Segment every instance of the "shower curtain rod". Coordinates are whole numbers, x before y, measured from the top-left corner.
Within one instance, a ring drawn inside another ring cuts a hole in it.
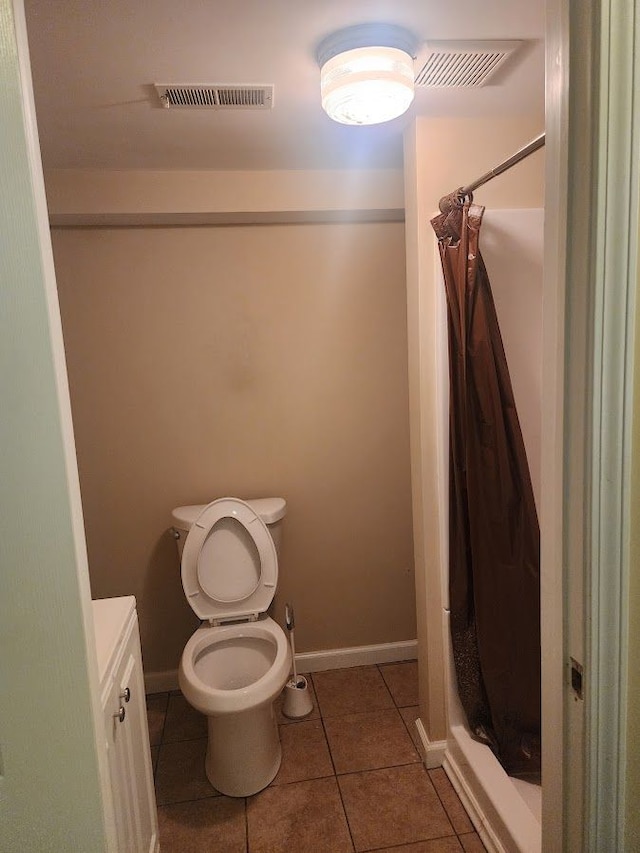
[[[495,177],[506,171],[537,150],[545,145],[545,133],[542,133],[507,159],[494,168],[466,186],[460,188],[451,195],[456,196],[459,203],[463,202],[465,197],[469,196],[474,190],[486,183]],[[450,196],[444,196],[445,200]]]

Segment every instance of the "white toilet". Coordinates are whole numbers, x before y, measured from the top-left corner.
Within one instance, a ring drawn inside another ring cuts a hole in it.
[[[273,703],[282,690],[290,672],[291,654],[284,630],[266,614],[277,588],[278,572],[277,550],[286,504],[280,497],[245,501],[234,498],[221,498],[207,505],[183,506],[172,511],[173,528],[181,560],[182,583],[188,602],[203,623],[188,641],[182,655],[179,671],[179,685],[187,701],[208,718],[208,743],[205,768],[211,784],[223,794],[240,797],[251,795],[267,786],[277,774],[281,759],[281,747]]]

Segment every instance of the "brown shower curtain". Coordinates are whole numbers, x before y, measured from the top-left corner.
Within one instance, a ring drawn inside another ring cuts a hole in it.
[[[540,771],[540,647],[539,528],[527,460],[488,275],[479,251],[479,234],[484,208],[473,204],[461,204],[455,195],[441,202],[442,214],[431,220],[439,242],[447,299],[449,339],[450,400],[450,437],[449,558],[450,621],[454,660],[460,698],[474,736],[489,744],[506,771],[513,776]]]

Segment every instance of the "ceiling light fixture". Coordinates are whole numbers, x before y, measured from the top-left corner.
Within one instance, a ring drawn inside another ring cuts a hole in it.
[[[323,109],[334,121],[349,125],[372,125],[392,120],[407,111],[414,97],[414,55],[417,42],[411,33],[398,26],[387,24],[365,24],[347,28],[325,38],[318,47],[317,57],[321,70],[321,96]]]

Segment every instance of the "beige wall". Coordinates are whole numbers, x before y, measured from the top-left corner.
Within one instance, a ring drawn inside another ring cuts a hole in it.
[[[376,212],[403,211],[403,175],[401,170],[299,171],[207,171],[101,170],[79,169],[75,170],[50,170],[46,177],[48,205],[54,220],[66,223],[69,219],[116,217],[207,216],[220,218],[227,223],[235,217],[277,218],[284,213],[297,213],[301,217],[312,218],[328,212],[347,213],[362,211],[374,216]]]
[[[441,449],[443,445],[442,424],[433,401],[441,398],[442,392],[437,346],[439,332],[437,320],[440,295],[436,277],[437,251],[429,220],[436,213],[439,198],[485,173],[539,134],[545,128],[543,115],[504,119],[418,119],[407,133],[405,141],[405,182],[409,371],[411,426],[411,444],[418,648],[420,668],[420,717],[436,754],[446,735],[444,684],[444,641],[442,621],[442,564],[447,533],[441,508],[446,506],[446,494],[442,487],[446,481],[447,464]],[[539,208],[543,206],[544,154],[539,151],[515,167],[476,191],[475,202],[494,208]]]
[[[296,605],[296,638],[299,651],[414,639],[415,619],[409,468],[404,228],[401,223],[369,223],[191,228],[55,229],[53,235],[94,598],[131,593],[138,599],[146,672],[159,672],[176,667],[183,647],[196,622],[183,596],[174,544],[167,531],[172,506],[208,501],[220,495],[283,495],[288,503],[276,614],[280,618],[285,599]]]

